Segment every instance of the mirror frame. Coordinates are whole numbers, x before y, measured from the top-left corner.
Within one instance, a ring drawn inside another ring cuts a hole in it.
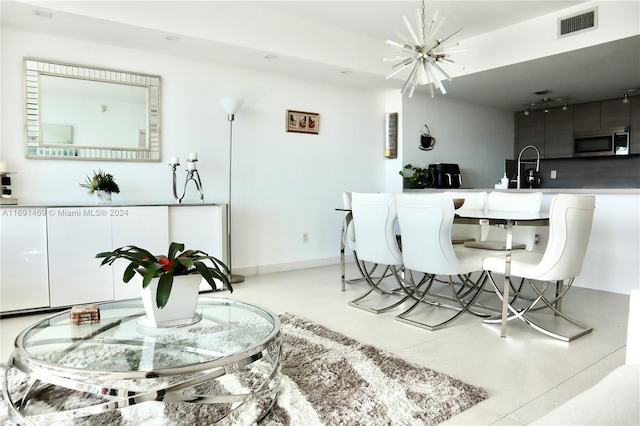
[[[25,94],[25,158],[38,159],[93,160],[151,162],[159,162],[161,145],[160,140],[160,94],[161,80],[160,76],[107,69],[55,62],[29,58],[24,58]],[[142,148],[108,147],[95,147],[88,145],[75,145],[62,147],[58,145],[46,145],[42,143],[41,138],[42,130],[40,120],[40,75],[55,76],[145,87],[147,91],[147,147]]]

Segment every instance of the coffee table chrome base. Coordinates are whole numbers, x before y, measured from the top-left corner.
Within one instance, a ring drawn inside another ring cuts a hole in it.
[[[5,367],[2,389],[10,417],[20,424],[58,424],[65,419],[96,415],[147,402],[176,403],[187,407],[191,404],[202,404],[206,422],[218,425],[237,424],[240,419],[252,423],[261,420],[275,403],[279,388],[283,340],[277,315],[256,305],[223,298],[200,298],[197,305],[201,322],[180,327],[148,329],[135,323],[145,311],[139,299],[101,304],[101,321],[97,324],[78,326],[70,324],[70,311],[57,313],[39,321],[21,332],[16,339],[15,348]],[[52,388],[63,394],[57,397],[61,400],[77,392],[82,397],[73,409],[55,408],[63,411],[47,413],[30,409],[33,403],[43,399],[43,392]],[[8,388],[8,378],[15,372],[23,372],[24,385],[14,390]]]
[[[53,424],[65,420],[99,414],[151,401],[170,403],[184,403],[220,405],[219,418],[212,424],[219,425],[235,424],[239,416],[257,403],[259,410],[258,421],[268,414],[275,403],[280,385],[279,371],[282,352],[282,339],[280,338],[270,346],[264,349],[261,353],[237,362],[234,366],[220,367],[183,376],[179,381],[171,380],[167,377],[157,377],[153,379],[143,379],[157,382],[150,390],[135,390],[132,385],[140,386],[141,380],[112,380],[106,385],[93,382],[90,377],[82,378],[68,378],[39,371],[32,371],[27,374],[26,381],[29,385],[23,395],[17,395],[17,400],[8,391],[8,375],[11,368],[18,368],[11,357],[4,372],[3,383],[3,395],[9,406],[9,416],[20,424]],[[42,414],[27,414],[28,408],[31,403],[38,400],[39,395],[52,386],[56,386],[99,396],[103,401],[95,404],[64,411]],[[197,394],[183,393],[185,389],[215,381],[224,376],[237,373],[245,367],[256,362],[258,358],[261,364],[252,369],[252,372],[260,372],[262,376],[259,382],[253,384],[248,380],[241,385],[247,392],[222,394]],[[101,382],[106,383],[105,378],[101,376]],[[148,375],[153,378],[153,372]]]

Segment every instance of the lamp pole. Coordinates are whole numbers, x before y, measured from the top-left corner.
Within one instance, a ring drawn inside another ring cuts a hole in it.
[[[232,283],[244,282],[244,276],[232,273],[232,253],[231,230],[232,221],[231,217],[232,195],[232,181],[233,137],[233,123],[235,118],[235,114],[242,104],[242,100],[234,98],[220,98],[220,102],[227,113],[227,117],[230,124],[229,139],[229,162],[228,191],[227,216],[227,241],[229,276],[229,281]]]

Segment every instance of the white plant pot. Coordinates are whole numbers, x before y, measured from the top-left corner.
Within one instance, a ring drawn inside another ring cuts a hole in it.
[[[96,204],[111,204],[112,200],[112,194],[113,193],[102,190],[95,190],[94,192]]]
[[[200,282],[202,278],[199,274],[184,275],[174,276],[171,293],[167,303],[163,309],[158,308],[156,302],[156,295],[159,278],[154,278],[146,288],[142,288],[141,294],[146,315],[146,325],[154,327],[172,327],[186,325],[196,322],[195,313],[198,299]],[[142,276],[137,274],[141,288]]]

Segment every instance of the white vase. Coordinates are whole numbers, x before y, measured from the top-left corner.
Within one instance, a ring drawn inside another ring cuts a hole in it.
[[[95,199],[97,204],[111,204],[112,198],[112,193],[107,191],[101,190],[96,190],[94,191]]]
[[[157,307],[156,300],[157,289],[159,278],[154,278],[146,288],[142,288],[141,294],[146,315],[146,324],[153,327],[172,327],[191,324],[195,321],[195,313],[199,292],[199,287],[202,277],[198,274],[174,276],[171,292],[167,304],[161,309]],[[142,275],[137,274],[141,288],[142,279]]]

